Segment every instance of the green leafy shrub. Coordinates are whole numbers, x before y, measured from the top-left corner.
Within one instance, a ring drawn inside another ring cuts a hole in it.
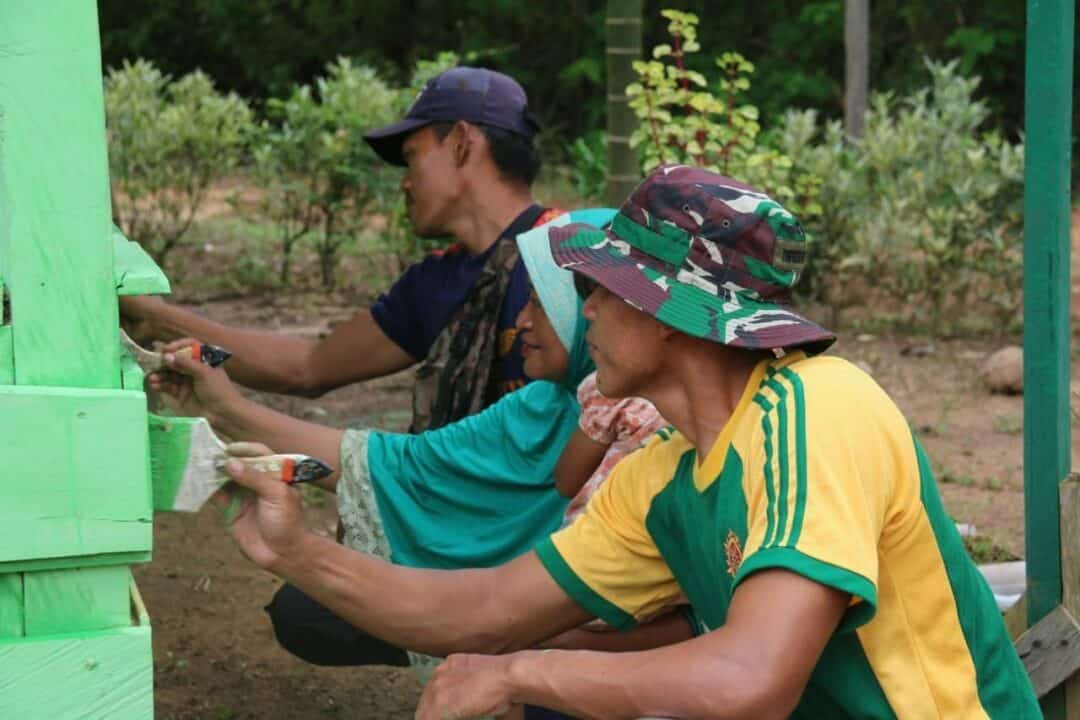
[[[608,162],[607,157],[607,133],[600,130],[594,130],[576,139],[566,147],[570,165],[570,175],[575,193],[582,198],[592,201],[598,201],[605,196],[607,187]]]
[[[235,94],[219,94],[208,77],[198,70],[174,81],[143,59],[109,70],[104,82],[110,172],[113,189],[113,213],[117,222],[128,238],[141,244],[162,267],[191,226],[211,184],[239,164],[253,121],[248,105]]]
[[[787,113],[779,139],[780,146],[802,171],[825,181],[818,202],[822,211],[806,219],[807,228],[816,242],[809,277],[812,292],[836,308],[866,304],[868,298],[887,301],[879,306],[913,329],[942,333],[989,329],[1006,330],[1015,326],[1022,297],[1022,248],[1023,146],[1005,141],[998,133],[979,130],[989,111],[974,95],[979,79],[960,76],[956,63],[926,62],[931,84],[903,98],[881,93],[872,97],[862,140],[847,141],[838,122],[819,125],[813,111]]]
[[[336,287],[336,271],[343,249],[356,238],[366,214],[371,212],[393,182],[393,174],[362,139],[362,132],[394,120],[399,106],[398,92],[388,86],[371,67],[355,65],[346,57],[327,64],[326,73],[311,85],[296,86],[288,98],[268,100],[267,112],[273,122],[263,125],[261,141],[254,150],[255,174],[266,192],[260,209],[278,226],[281,254],[280,277],[288,281],[291,251],[296,243],[312,232],[323,286],[328,289]]]
[[[737,53],[725,52],[715,60],[720,72],[715,95],[704,75],[687,67],[687,56],[699,51],[696,14],[664,9],[661,15],[669,21],[668,30],[673,42],[656,46],[649,61],[636,61],[633,65],[641,80],[626,87],[631,105],[641,122],[631,137],[631,145],[639,148],[645,173],[663,162],[696,165],[762,188],[804,220],[820,211],[816,198],[820,181],[811,174],[795,167],[790,157],[763,140],[757,107],[743,101],[754,69],[753,64]]]

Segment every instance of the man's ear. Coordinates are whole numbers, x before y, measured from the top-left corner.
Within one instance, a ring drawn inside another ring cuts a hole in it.
[[[458,120],[455,124],[448,139],[454,144],[452,146],[455,165],[460,168],[466,165],[473,151],[473,128],[468,122]]]

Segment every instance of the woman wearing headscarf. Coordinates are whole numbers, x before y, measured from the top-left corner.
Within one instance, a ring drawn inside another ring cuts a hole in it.
[[[604,226],[614,214],[609,210],[574,211],[517,238],[532,286],[532,297],[517,319],[527,373],[535,381],[504,397],[485,410],[444,427],[415,435],[368,429],[338,429],[307,422],[274,411],[241,395],[222,370],[190,362],[174,352],[192,341],[183,339],[165,347],[171,372],[151,376],[149,386],[173,396],[179,414],[206,416],[218,431],[233,438],[258,441],[278,452],[303,453],[325,459],[340,457],[339,471],[318,484],[335,493],[346,546],[412,567],[439,568],[485,567],[500,564],[526,551],[560,526],[568,501],[555,490],[553,471],[566,443],[578,425],[577,385],[594,369],[584,338],[586,325],[571,274],[553,263],[546,228],[575,221]],[[355,629],[293,587],[285,585],[267,608],[282,646],[303,659],[322,665],[405,664],[405,653]]]

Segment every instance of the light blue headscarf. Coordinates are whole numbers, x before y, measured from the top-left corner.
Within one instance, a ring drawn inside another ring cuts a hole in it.
[[[520,253],[543,308],[569,355],[568,371],[562,382],[535,381],[504,397],[480,413],[438,429],[416,435],[370,432],[367,439],[367,471],[393,561],[406,566],[438,568],[486,567],[501,564],[531,549],[537,542],[558,528],[568,501],[555,491],[553,473],[557,460],[577,424],[580,409],[575,396],[577,385],[594,369],[584,340],[586,327],[571,273],[554,265],[546,233],[549,226],[577,222],[605,226],[615,214],[613,210],[574,211],[518,237]]]

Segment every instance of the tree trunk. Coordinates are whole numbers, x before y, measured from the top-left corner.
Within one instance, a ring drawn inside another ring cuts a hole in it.
[[[626,86],[637,79],[632,67],[632,62],[642,58],[642,0],[608,0],[606,24],[607,127],[608,137],[608,174],[605,200],[610,206],[619,207],[641,180],[640,164],[636,152],[629,144],[630,137],[637,125],[637,119],[625,93]]]
[[[845,0],[845,105],[844,126],[849,138],[862,138],[864,131],[864,121],[868,102],[869,80],[869,0]]]

